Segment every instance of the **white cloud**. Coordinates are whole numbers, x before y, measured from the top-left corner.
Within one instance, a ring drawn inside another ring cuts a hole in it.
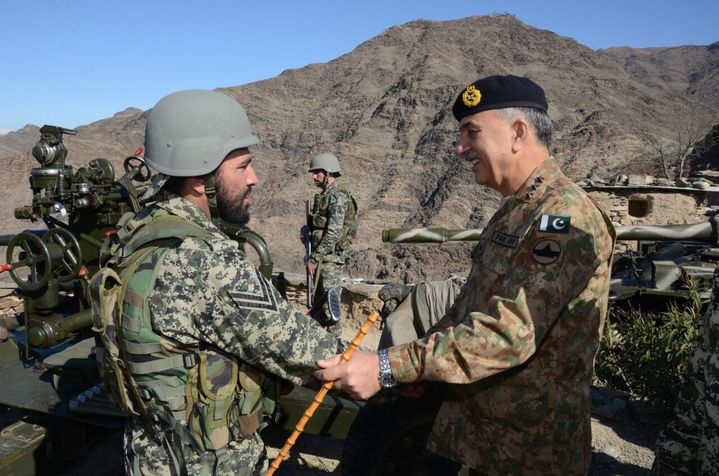
[[[3,136],[7,134],[12,131],[10,129],[2,128],[0,128],[0,136]]]

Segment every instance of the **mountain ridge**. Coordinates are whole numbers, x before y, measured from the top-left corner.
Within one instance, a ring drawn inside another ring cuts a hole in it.
[[[266,238],[277,267],[294,273],[302,270],[302,251],[297,232],[303,222],[304,203],[315,192],[305,168],[312,153],[329,151],[339,155],[343,168],[343,183],[358,199],[360,227],[349,267],[350,275],[411,280],[441,277],[466,270],[468,245],[421,245],[394,247],[381,244],[379,238],[382,228],[414,226],[482,227],[499,204],[499,194],[475,184],[467,166],[455,157],[454,148],[458,129],[449,109],[459,91],[471,81],[488,74],[517,74],[531,77],[545,88],[555,129],[553,151],[568,176],[577,180],[591,173],[608,176],[624,173],[660,174],[661,169],[643,135],[650,132],[664,138],[672,137],[678,118],[691,116],[693,111],[708,109],[715,123],[719,123],[719,49],[716,43],[705,46],[652,49],[612,48],[595,51],[567,37],[532,27],[507,14],[439,22],[417,20],[390,28],[331,61],[283,71],[276,77],[243,85],[217,89],[240,100],[262,142],[253,149],[260,182],[255,194],[251,226]],[[117,166],[141,144],[146,111],[130,110],[79,128],[77,136],[67,136],[68,163],[79,167],[95,157],[107,157]],[[12,133],[0,139],[0,151],[16,149],[21,137]],[[12,180],[21,196],[28,172]],[[31,128],[23,133],[31,148],[39,136]],[[9,204],[12,191],[2,191],[0,196]],[[22,203],[12,200],[16,207],[30,202],[29,189]],[[12,220],[10,211],[0,218],[4,224]],[[28,168],[36,165],[25,152]]]

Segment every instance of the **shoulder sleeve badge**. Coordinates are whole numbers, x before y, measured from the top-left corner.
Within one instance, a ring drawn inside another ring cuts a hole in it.
[[[569,216],[555,215],[543,214],[541,216],[538,230],[541,232],[552,233],[568,233],[571,219]]]
[[[469,85],[463,93],[462,98],[464,105],[468,107],[473,107],[477,105],[481,100],[481,92],[473,85]]]
[[[561,255],[561,246],[556,241],[549,239],[543,239],[536,243],[532,251],[532,256],[535,261],[541,264],[551,264],[557,261]]]

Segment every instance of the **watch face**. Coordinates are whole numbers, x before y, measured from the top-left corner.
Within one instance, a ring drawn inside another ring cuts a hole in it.
[[[381,380],[380,385],[384,388],[390,388],[395,386],[396,385],[396,381],[392,375],[388,375],[384,375]]]

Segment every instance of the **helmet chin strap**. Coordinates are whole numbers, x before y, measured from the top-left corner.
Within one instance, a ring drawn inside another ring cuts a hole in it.
[[[207,198],[208,203],[208,207],[210,211],[210,216],[212,221],[217,224],[218,220],[221,221],[219,209],[217,201],[217,191],[215,183],[214,171],[203,176],[205,189],[205,194]]]
[[[230,223],[224,220],[221,216],[218,205],[217,198],[217,191],[214,172],[203,175],[205,187],[205,194],[207,198],[211,221],[225,233],[232,237],[246,229],[246,227]]]
[[[326,171],[322,171],[324,172],[324,176],[322,184],[322,189],[323,191],[327,189],[331,184],[329,182],[330,177],[330,173]]]

